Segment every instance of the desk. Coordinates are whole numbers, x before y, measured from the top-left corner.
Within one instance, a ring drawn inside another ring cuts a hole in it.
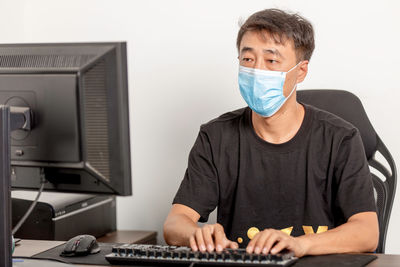
[[[400,266],[400,255],[379,254],[374,254],[379,257],[366,266],[371,267],[391,267]]]
[[[98,243],[99,242],[106,243],[127,243],[148,244],[156,244],[157,242],[157,232],[153,231],[123,231],[119,230],[121,231],[117,231],[109,233],[104,236],[97,238]]]
[[[15,248],[14,256],[20,256],[29,257],[46,250],[50,249],[59,245],[63,243],[62,241],[54,241],[32,240],[21,240],[20,245]],[[379,257],[368,265],[368,267],[396,267],[400,266],[400,255],[374,254]],[[108,242],[116,242],[115,237],[123,234],[123,233],[110,234],[113,241]],[[97,265],[74,265],[77,266],[86,267],[90,266],[94,267]],[[128,231],[133,235],[138,234],[133,231]],[[97,266],[98,267],[105,267],[103,266]],[[103,241],[108,239],[103,239],[102,243]],[[130,233],[125,233],[126,234]]]

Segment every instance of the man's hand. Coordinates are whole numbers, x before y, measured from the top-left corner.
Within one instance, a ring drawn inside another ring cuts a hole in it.
[[[214,249],[219,252],[226,248],[234,248],[234,249],[238,248],[238,243],[228,240],[226,236],[224,231],[223,226],[217,223],[218,224],[207,224],[202,227],[197,228],[194,234],[190,236],[189,240],[191,249],[195,251],[199,250],[203,252],[207,251],[210,252],[214,251]]]
[[[287,249],[294,252],[296,257],[301,257],[305,255],[305,249],[298,238],[292,237],[281,231],[272,229],[265,229],[264,231],[260,232],[256,235],[254,237],[249,243],[246,249],[247,253],[254,253],[258,254],[261,253],[266,254],[270,253],[272,254],[276,254],[283,250],[283,249]]]

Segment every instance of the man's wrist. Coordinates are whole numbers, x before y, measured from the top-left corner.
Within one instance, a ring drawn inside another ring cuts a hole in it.
[[[312,241],[309,235],[301,235],[303,236],[295,237],[295,239],[297,239],[299,245],[303,255],[302,256],[308,255],[310,252],[311,247],[312,245]]]

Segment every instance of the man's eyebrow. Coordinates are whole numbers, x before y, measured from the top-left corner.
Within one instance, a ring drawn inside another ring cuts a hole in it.
[[[276,49],[264,49],[263,52],[266,53],[272,54],[282,58],[284,58],[280,52]]]
[[[254,50],[253,48],[249,47],[243,47],[240,52],[242,53],[250,51],[250,52]]]
[[[263,49],[263,52],[269,54],[275,55],[281,58],[284,58],[282,54],[276,49],[272,48],[268,48],[270,49]],[[250,52],[254,51],[254,49],[250,47],[243,47],[240,52],[242,53],[246,52]]]

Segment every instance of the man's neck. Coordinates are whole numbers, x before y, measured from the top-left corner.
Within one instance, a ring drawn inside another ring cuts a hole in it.
[[[286,102],[276,114],[271,117],[266,118],[259,115],[252,111],[252,121],[254,129],[257,135],[264,140],[270,143],[277,144],[281,144],[287,142],[293,138],[296,134],[300,128],[303,121],[304,116],[305,112],[304,107],[296,101],[295,94],[286,101]]]

